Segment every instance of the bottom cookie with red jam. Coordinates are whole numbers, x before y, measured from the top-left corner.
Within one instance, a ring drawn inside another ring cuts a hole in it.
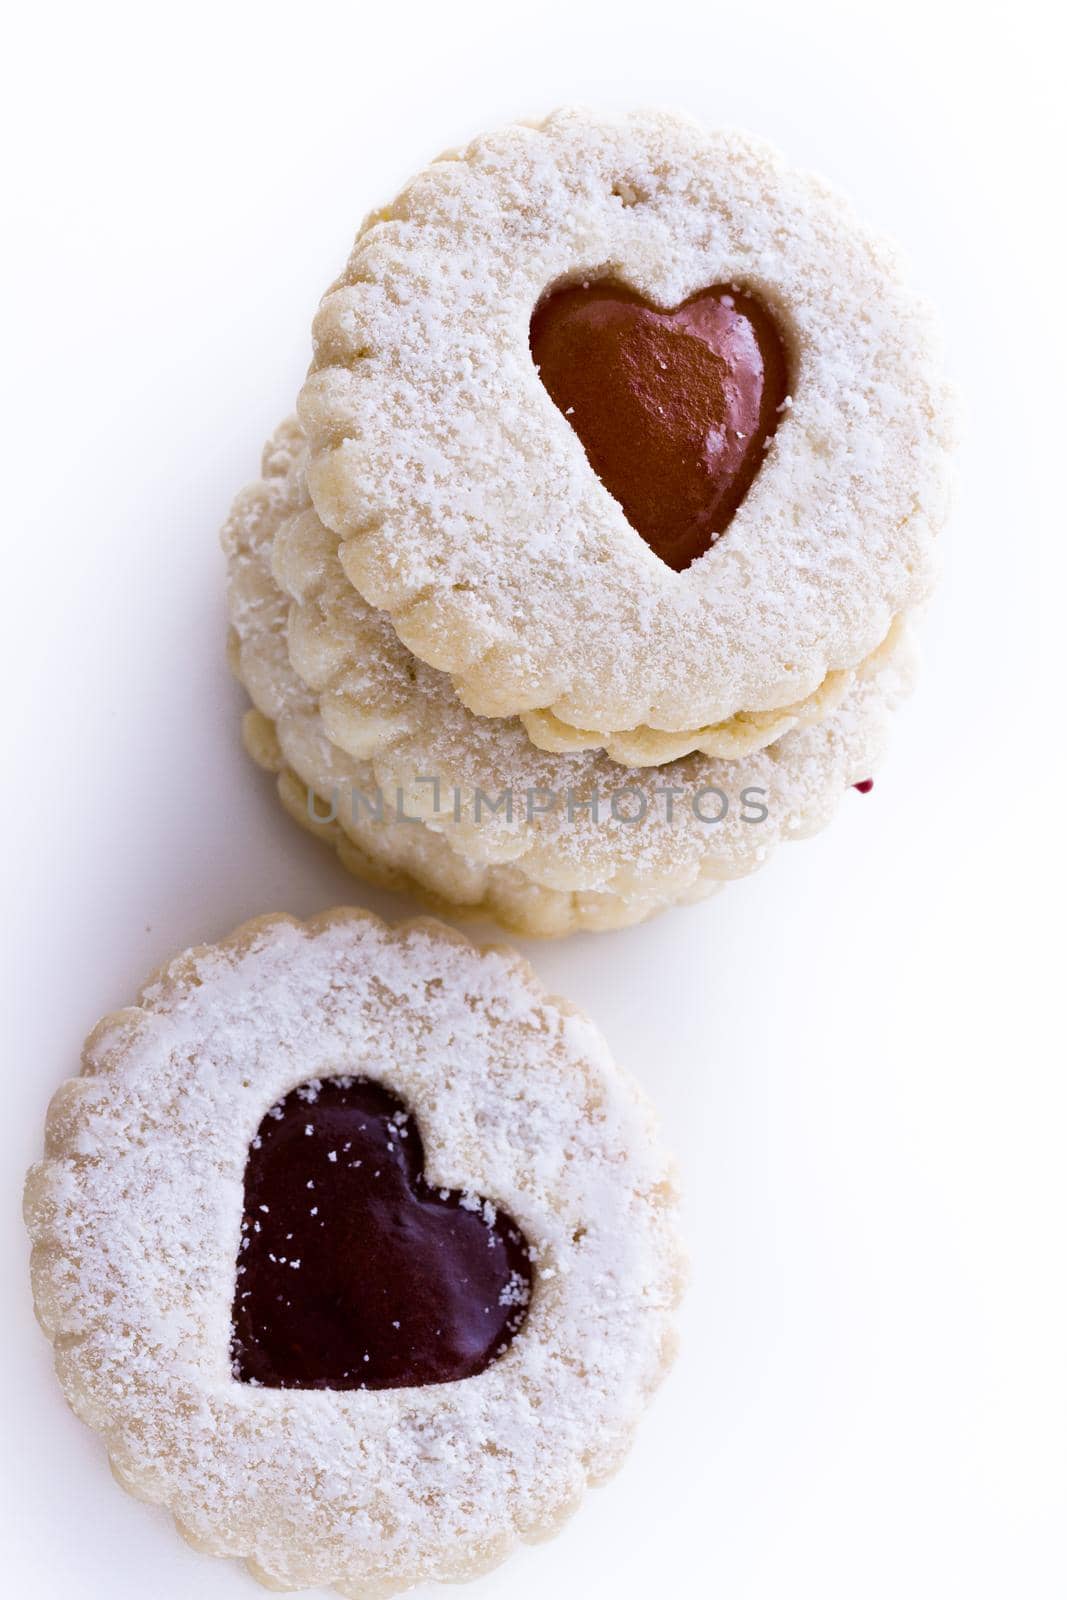
[[[345,1595],[390,1596],[426,1579],[469,1578],[502,1559],[518,1540],[544,1538],[622,1460],[644,1406],[670,1362],[683,1274],[672,1173],[642,1096],[614,1065],[592,1024],[544,992],[522,959],[505,950],[481,951],[453,931],[424,920],[391,930],[367,913],[341,910],[303,925],[282,916],[249,923],[221,944],[185,952],[151,980],[135,1006],[103,1019],[87,1041],[81,1076],[62,1084],[49,1109],[45,1159],[29,1173],[25,1198],[37,1315],[56,1352],[57,1373],[71,1408],[104,1437],[116,1477],[138,1497],[166,1507],[198,1549],[243,1559],[256,1577],[274,1589],[333,1584]]]

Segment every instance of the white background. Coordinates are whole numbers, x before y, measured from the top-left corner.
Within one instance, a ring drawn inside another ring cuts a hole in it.
[[[256,1592],[241,1568],[199,1556],[112,1484],[98,1441],[65,1410],[29,1306],[18,1193],[52,1089],[76,1067],[81,1036],[167,955],[267,909],[308,913],[348,898],[399,915],[410,907],[366,891],[288,822],[238,746],[239,695],[226,676],[219,522],[300,383],[314,302],[340,266],[359,218],[440,149],[501,121],[561,104],[664,103],[771,137],[798,163],[822,170],[907,248],[917,281],[940,303],[968,421],[946,579],[926,630],[926,670],[872,796],[846,795],[834,827],[713,901],[637,930],[533,948],[546,981],[588,1009],[655,1096],[684,1169],[694,1267],[679,1364],[649,1414],[628,1464],[550,1546],[522,1552],[471,1597],[717,1595],[729,1600],[1061,1599],[1067,1589],[1067,1434],[1062,956],[1060,660],[1040,656],[1039,619],[1061,628],[1063,425],[1062,39],[1038,6],[739,0],[729,7],[658,0],[537,5],[28,5],[8,33],[0,110],[9,178],[4,208],[5,513],[3,534],[4,978],[10,981],[3,1130],[5,1579],[27,1600],[237,1600]]]

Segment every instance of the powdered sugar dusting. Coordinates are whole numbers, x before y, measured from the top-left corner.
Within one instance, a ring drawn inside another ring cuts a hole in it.
[[[831,672],[854,669],[932,586],[935,538],[946,515],[954,404],[940,372],[939,343],[928,308],[905,287],[896,256],[817,180],[791,171],[765,145],[658,112],[611,118],[564,110],[537,126],[510,126],[423,172],[359,234],[346,270],[318,313],[315,367],[299,402],[312,447],[310,482],[319,515],[340,540],[346,574],[419,658],[452,675],[466,704],[485,716],[547,709],[561,725],[604,733],[641,728],[684,733],[804,701]],[[671,573],[636,534],[594,474],[577,437],[544,391],[528,353],[529,316],[547,288],[609,275],[665,308],[712,283],[731,282],[757,295],[774,313],[791,351],[794,390],[760,474],[726,534],[684,574]]]
[[[56,1349],[57,1370],[74,1410],[105,1435],[118,1477],[137,1493],[170,1507],[188,1535],[211,1552],[245,1557],[256,1574],[281,1587],[337,1582],[347,1592],[387,1593],[427,1577],[460,1577],[563,1516],[586,1480],[612,1468],[668,1358],[680,1275],[671,1175],[638,1092],[617,1074],[592,1026],[543,993],[526,967],[509,952],[480,953],[451,931],[420,922],[393,933],[365,913],[333,913],[308,925],[266,918],[173,963],[143,992],[140,1007],[105,1021],[87,1046],[87,1075],[62,1087],[49,1118],[49,1158],[31,1172],[26,1193],[38,1314]],[[429,1181],[485,1196],[516,1219],[536,1253],[535,1285],[524,1327],[492,1366],[472,1380],[414,1390],[292,1391],[235,1383],[227,1350],[247,1150],[263,1115],[298,1084],[342,1074],[376,1077],[407,1103],[422,1129]]]

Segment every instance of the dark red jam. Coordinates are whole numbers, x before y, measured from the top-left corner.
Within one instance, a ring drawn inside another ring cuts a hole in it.
[[[267,1112],[249,1151],[234,1301],[231,1353],[235,1377],[246,1383],[285,1388],[378,1389],[452,1382],[478,1374],[506,1348],[525,1320],[533,1273],[525,1240],[515,1222],[479,1198],[431,1188],[423,1175],[423,1152],[416,1122],[391,1092],[368,1080],[338,1077],[306,1082]]]
[[[660,311],[620,286],[598,282],[553,291],[537,307],[529,328],[532,356],[548,393],[579,436],[595,473],[621,506],[629,522],[666,564],[680,572],[704,553],[726,529],[760,469],[768,442],[777,429],[788,393],[787,364],[782,340],[771,314],[756,298],[724,284],[703,290],[671,311]]]

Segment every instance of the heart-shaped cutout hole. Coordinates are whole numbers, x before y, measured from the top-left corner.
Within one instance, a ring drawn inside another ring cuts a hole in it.
[[[702,290],[671,311],[657,309],[626,288],[608,283],[566,286],[547,295],[536,308],[529,328],[532,357],[549,395],[576,432],[598,477],[654,552],[675,571],[683,571],[722,535],[755,479],[782,414],[788,394],[787,354],[772,315],[755,297],[726,284]]]
[[[267,1112],[249,1151],[232,1321],[231,1353],[234,1376],[245,1383],[284,1388],[380,1389],[452,1382],[476,1375],[506,1348],[525,1319],[532,1274],[527,1244],[517,1224],[486,1201],[429,1187],[423,1174],[423,1153],[417,1125],[400,1101],[376,1082],[341,1076],[302,1084]]]

